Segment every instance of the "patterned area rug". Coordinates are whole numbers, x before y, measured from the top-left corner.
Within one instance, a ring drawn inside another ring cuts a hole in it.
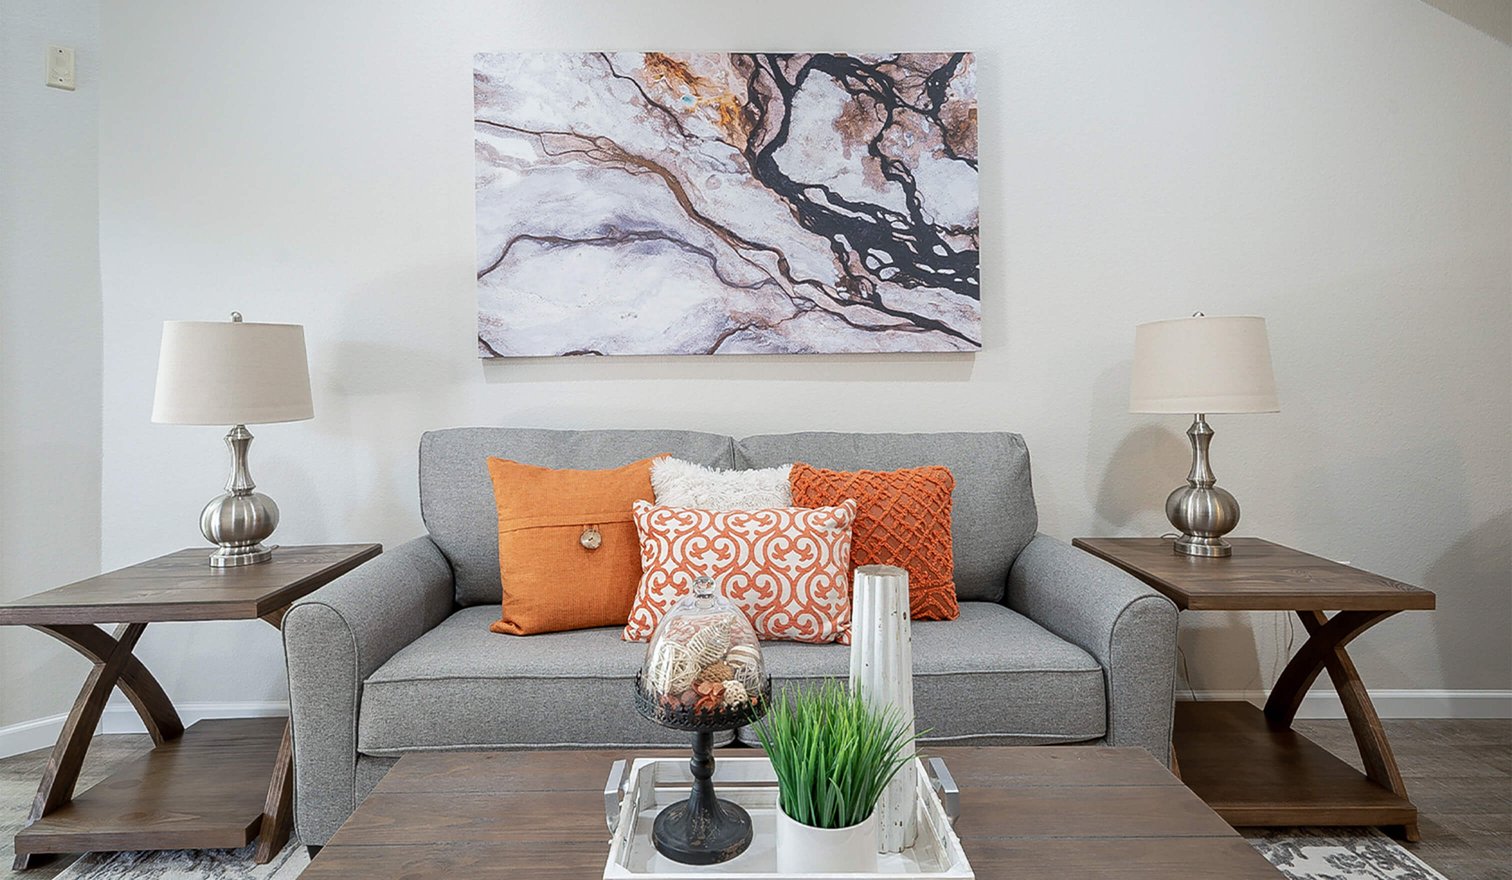
[[[181,880],[295,880],[310,862],[305,847],[292,844],[266,865],[256,865],[253,860],[255,849],[254,844],[238,850],[222,850],[98,853],[85,854],[57,876],[56,880]]]
[[[1372,829],[1293,828],[1289,829],[1243,829],[1247,841],[1290,880],[1447,880],[1389,837]],[[271,864],[259,866],[252,863],[253,846],[239,850],[185,851],[85,855],[58,876],[57,880],[277,880],[294,880],[310,862],[303,846],[290,845]]]
[[[1290,828],[1268,829],[1240,829],[1249,843],[1273,865],[1292,880],[1340,880],[1362,878],[1373,880],[1447,880],[1441,875],[1394,840],[1376,829],[1342,828]]]

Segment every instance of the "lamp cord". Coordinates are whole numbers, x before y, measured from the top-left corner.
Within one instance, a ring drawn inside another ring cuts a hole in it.
[[[1291,615],[1283,612],[1281,617],[1285,624],[1284,640],[1275,627],[1273,618],[1272,632],[1275,646],[1279,649],[1272,659],[1272,668],[1271,687],[1280,676],[1281,665],[1290,660],[1295,646],[1295,620]],[[1190,676],[1186,656],[1179,642],[1177,648],[1179,673],[1186,686],[1190,700],[1197,701],[1195,687]],[[1169,532],[1159,536],[1163,540],[1172,541],[1180,537],[1177,533]]]

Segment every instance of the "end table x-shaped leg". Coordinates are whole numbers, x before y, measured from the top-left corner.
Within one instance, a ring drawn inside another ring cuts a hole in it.
[[[33,627],[65,643],[94,663],[64,724],[48,760],[26,824],[30,825],[72,801],[87,751],[112,690],[119,687],[137,711],[156,746],[183,735],[183,722],[160,684],[133,653],[147,623],[120,624],[112,634],[93,624],[37,625]],[[292,747],[290,726],[286,723],[260,826],[257,863],[267,863],[288,841],[292,815]],[[16,854],[14,869],[25,870],[40,861],[40,854]],[[282,610],[263,618],[277,629],[282,619]]]
[[[1345,650],[1347,644],[1366,630],[1397,612],[1393,611],[1340,611],[1330,618],[1320,611],[1297,611],[1310,636],[1285,668],[1273,687],[1264,709],[1269,720],[1284,727],[1291,727],[1303,698],[1325,667],[1340,698],[1369,779],[1406,800],[1407,792],[1381,721],[1353,662]],[[1409,841],[1420,840],[1418,825],[1414,822],[1402,826],[1402,835]]]

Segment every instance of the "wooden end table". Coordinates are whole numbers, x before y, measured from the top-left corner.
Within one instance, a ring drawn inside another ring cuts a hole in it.
[[[47,764],[26,826],[15,836],[15,870],[24,870],[51,854],[75,852],[243,847],[260,835],[257,862],[266,863],[287,843],[292,817],[292,742],[287,718],[202,720],[186,730],[167,694],[133,652],[149,622],[262,619],[277,628],[290,604],[382,552],[378,543],[280,547],[267,563],[227,569],[212,569],[206,561],[211,548],[188,549],[1,605],[0,625],[28,625],[65,643],[94,663],[65,722]],[[76,798],[73,793],[90,743],[110,693],[119,687],[138,712],[155,744],[152,751]],[[111,633],[99,626],[105,623],[119,624]]]
[[[1173,552],[1170,542],[1159,538],[1076,538],[1072,544],[1123,569],[1164,594],[1184,610],[1293,611],[1309,635],[1275,682],[1263,711],[1244,701],[1198,701],[1177,703],[1172,744],[1182,780],[1230,824],[1246,826],[1381,826],[1412,842],[1419,839],[1417,808],[1410,802],[1383,726],[1345,646],[1367,629],[1401,611],[1434,609],[1435,593],[1257,538],[1231,538],[1232,557],[1194,558]],[[1291,728],[1303,698],[1324,668],[1340,698],[1366,770],[1363,775]]]
[[[960,788],[961,815],[954,827],[978,880],[1059,880],[1066,877],[1141,880],[1200,877],[1210,880],[1275,880],[1283,876],[1144,749],[1077,746],[924,748],[924,753],[943,758]],[[576,879],[602,876],[609,849],[606,825],[606,778],[615,759],[661,756],[686,759],[688,751],[619,751],[418,752],[405,754],[317,855],[300,880],[403,880],[414,877]],[[756,756],[756,750],[724,748],[715,755]]]

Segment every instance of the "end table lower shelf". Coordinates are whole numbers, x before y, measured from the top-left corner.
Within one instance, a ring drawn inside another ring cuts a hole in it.
[[[1378,826],[1408,828],[1417,823],[1417,810],[1409,800],[1375,781],[1294,730],[1268,720],[1262,710],[1244,701],[1187,701],[1177,703],[1173,740],[1181,781],[1232,826]]]
[[[55,811],[40,818],[17,834],[14,847],[18,856],[77,852],[244,847],[257,837],[263,818],[269,778],[279,758],[286,718],[279,717],[241,719],[203,720],[189,727],[180,737],[163,743]]]

